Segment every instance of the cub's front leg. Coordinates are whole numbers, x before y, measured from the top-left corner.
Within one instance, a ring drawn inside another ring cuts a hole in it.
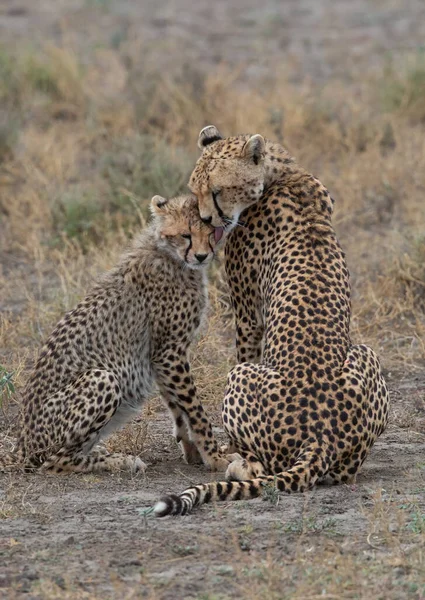
[[[229,463],[220,452],[217,442],[214,437],[209,419],[198,399],[194,382],[191,374],[187,351],[179,350],[174,345],[163,349],[160,356],[154,360],[154,367],[160,392],[174,418],[175,424],[176,440],[180,441],[187,462],[195,462],[197,456],[192,444],[194,444],[199,452],[204,463],[213,471],[225,471]]]

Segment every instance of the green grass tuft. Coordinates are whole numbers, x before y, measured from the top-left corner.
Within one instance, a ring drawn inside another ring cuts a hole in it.
[[[15,393],[15,389],[13,381],[13,377],[14,373],[9,371],[4,367],[0,364],[0,406],[2,406],[4,399],[8,399]]]

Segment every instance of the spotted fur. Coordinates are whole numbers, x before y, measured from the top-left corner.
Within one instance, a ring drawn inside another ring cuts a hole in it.
[[[346,483],[354,480],[372,445],[386,427],[388,416],[388,392],[375,353],[368,346],[351,344],[349,329],[351,315],[349,273],[331,222],[333,203],[326,188],[314,177],[296,164],[284,148],[258,136],[243,135],[222,139],[216,128],[210,127],[201,132],[199,145],[204,148],[190,179],[191,190],[197,195],[202,219],[227,233],[225,266],[236,320],[238,365],[229,372],[222,413],[225,429],[231,440],[229,451],[236,453],[226,472],[227,481],[210,483],[189,488],[179,496],[166,496],[154,508],[158,516],[188,513],[194,506],[213,500],[240,500],[260,495],[265,485],[271,485],[283,492],[301,492],[310,488],[317,482]]]
[[[52,472],[73,471],[82,472],[123,469],[144,470],[145,465],[138,457],[108,452],[99,442],[140,412],[143,404],[158,388],[173,417],[176,437],[188,462],[199,462],[200,458],[213,469],[223,469],[229,464],[220,454],[208,419],[197,397],[189,363],[188,352],[203,318],[207,304],[205,268],[213,258],[214,240],[213,227],[201,223],[195,197],[187,196],[169,200],[156,196],[152,200],[153,222],[135,241],[132,249],[124,255],[118,265],[101,279],[78,305],[64,316],[48,339],[40,354],[23,394],[22,420],[15,454],[2,457],[0,465],[4,468],[20,465],[25,468],[41,468]]]

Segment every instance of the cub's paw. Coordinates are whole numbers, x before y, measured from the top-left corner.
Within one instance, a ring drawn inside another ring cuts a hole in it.
[[[129,469],[132,474],[140,473],[144,473],[146,471],[147,467],[146,463],[145,463],[138,457],[133,456],[128,454],[125,458],[126,468]]]

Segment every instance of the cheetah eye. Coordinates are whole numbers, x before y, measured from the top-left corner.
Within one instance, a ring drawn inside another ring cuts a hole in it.
[[[182,238],[190,240],[191,238],[191,234],[181,234],[181,236]]]
[[[213,202],[216,202],[220,193],[220,190],[215,190],[217,191],[212,191],[212,194]]]

